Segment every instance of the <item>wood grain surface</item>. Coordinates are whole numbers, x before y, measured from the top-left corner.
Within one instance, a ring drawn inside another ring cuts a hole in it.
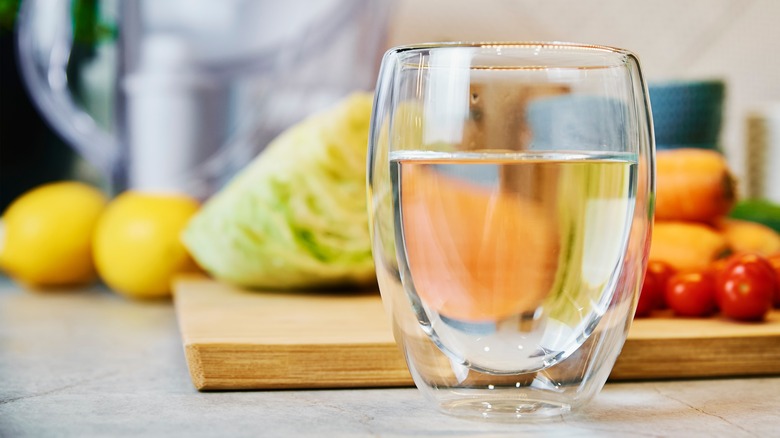
[[[394,341],[390,324],[377,290],[317,293],[251,292],[231,287],[204,277],[182,277],[175,283],[175,305],[186,356],[193,383],[200,390],[227,390],[409,386],[413,384],[402,355]],[[698,319],[673,318],[669,315],[636,320],[609,380],[628,380],[757,375],[780,375],[780,311],[774,311],[764,323],[739,323],[718,318]]]

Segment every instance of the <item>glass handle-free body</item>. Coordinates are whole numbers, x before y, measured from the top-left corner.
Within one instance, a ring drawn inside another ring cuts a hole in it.
[[[463,416],[529,418],[562,414],[583,405],[601,389],[626,338],[646,261],[651,224],[654,183],[654,151],[649,104],[637,57],[628,51],[605,47],[555,43],[516,43],[510,44],[452,44],[397,48],[386,52],[378,81],[369,147],[368,191],[374,254],[382,297],[417,387],[443,411]]]

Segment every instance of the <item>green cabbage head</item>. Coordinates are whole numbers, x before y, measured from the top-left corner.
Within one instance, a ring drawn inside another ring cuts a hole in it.
[[[183,234],[183,242],[197,262],[215,278],[236,285],[252,288],[283,289],[370,283],[376,280],[371,252],[366,201],[366,161],[368,134],[373,95],[366,93],[355,93],[335,106],[308,118],[287,130],[269,144],[261,154],[235,177],[225,188],[207,201],[201,210],[189,223]]]

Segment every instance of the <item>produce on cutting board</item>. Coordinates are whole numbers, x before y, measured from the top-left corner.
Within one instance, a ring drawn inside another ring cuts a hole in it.
[[[771,275],[771,260],[780,259],[780,235],[769,226],[780,217],[773,217],[773,206],[767,202],[754,200],[737,202],[735,181],[722,155],[715,151],[691,149],[658,151],[657,192],[655,222],[649,257],[650,262],[637,307],[636,317],[650,316],[653,311],[669,307],[674,315],[690,317],[704,317],[717,313],[729,319],[755,321],[764,319],[775,303],[780,305],[780,276]],[[660,273],[651,267],[659,262],[669,266],[677,274]],[[751,216],[762,218],[761,223],[735,217],[746,218]],[[735,203],[740,213],[733,214]],[[752,269],[756,265],[764,269]]]
[[[366,165],[368,130],[373,98],[370,93],[355,93],[335,106],[308,118],[287,130],[269,144],[266,149],[222,190],[210,199],[188,225],[183,236],[184,243],[199,264],[215,278],[236,285],[252,288],[284,289],[347,284],[369,284],[376,281],[369,234],[366,200]]]
[[[664,299],[667,306],[673,310],[676,315],[688,317],[700,317],[709,316],[715,312],[717,308],[715,289],[716,285],[714,277],[705,270],[691,270],[678,273],[670,278],[664,287]]]
[[[719,232],[724,236],[731,251],[736,253],[747,252],[751,252],[766,256],[776,253],[780,253],[780,235],[772,229],[759,223],[743,220],[724,218],[717,222],[716,227]]]
[[[677,270],[683,270],[705,268],[714,260],[728,254],[730,251],[726,237],[715,229],[704,224],[692,222],[673,222],[655,221],[649,259],[668,263]]]
[[[681,221],[708,222],[726,215],[732,208],[736,200],[736,181],[724,157],[716,151],[701,149],[658,150],[656,164],[656,190],[655,219],[661,221]]]
[[[773,267],[765,258],[754,254],[743,254],[734,256],[716,276],[715,296],[718,306],[726,317],[739,320],[762,320],[772,308],[775,294],[777,293],[778,285]]]

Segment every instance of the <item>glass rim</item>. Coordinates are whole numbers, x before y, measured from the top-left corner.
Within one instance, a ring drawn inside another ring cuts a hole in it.
[[[629,50],[613,46],[586,43],[582,43],[562,41],[448,41],[444,42],[429,42],[399,45],[392,47],[388,51],[397,53],[413,51],[419,51],[444,48],[504,48],[508,49],[523,48],[544,48],[570,50],[595,51],[638,57],[635,53]]]
[[[434,42],[396,46],[386,51],[385,57],[405,58],[452,51],[477,51],[481,55],[490,55],[489,51],[499,58],[520,60],[524,59],[528,64],[507,65],[493,62],[470,66],[469,69],[506,70],[593,69],[624,67],[630,64],[639,64],[639,57],[633,52],[621,48],[603,45],[554,41],[500,42],[454,41],[456,42]],[[422,68],[433,68],[430,64]],[[543,58],[535,56],[542,54]]]

